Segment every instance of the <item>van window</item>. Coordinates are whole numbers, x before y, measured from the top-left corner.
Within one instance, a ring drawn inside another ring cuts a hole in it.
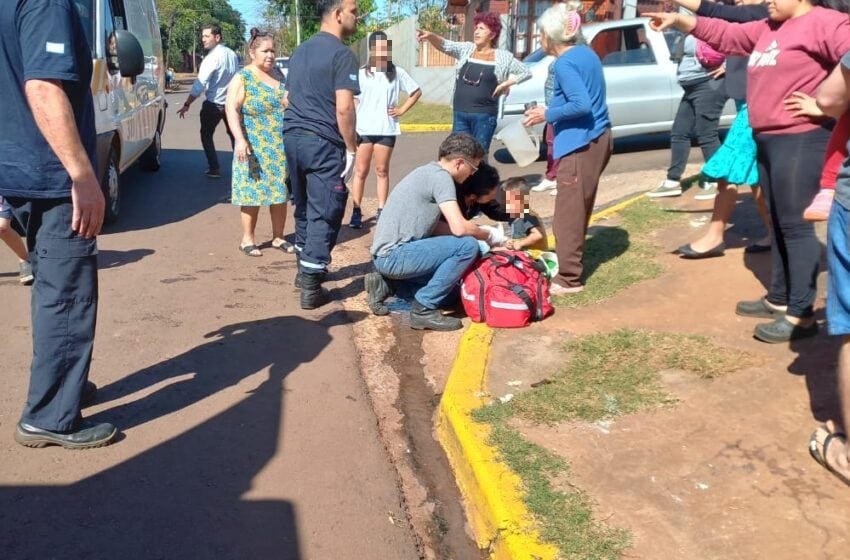
[[[96,46],[94,42],[95,8],[92,0],[75,0],[74,3],[80,17],[85,35],[93,55],[94,56],[96,52]]]

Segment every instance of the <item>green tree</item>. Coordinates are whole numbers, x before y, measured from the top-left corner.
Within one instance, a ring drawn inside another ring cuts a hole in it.
[[[266,0],[264,15],[265,23],[270,26],[270,30],[278,35],[283,52],[290,53],[297,47],[296,18],[296,1],[298,2],[298,12],[301,29],[301,38],[302,42],[308,39],[318,32],[321,24],[314,0]],[[362,19],[358,24],[356,33],[346,42],[350,44],[362,38],[374,28],[370,23],[370,19],[375,10],[375,0],[357,0],[358,10]]]
[[[195,54],[201,50],[200,33],[203,26],[210,23],[216,23],[220,25],[226,44],[238,52],[244,47],[245,24],[240,12],[232,8],[227,0],[157,0],[157,6],[166,59],[169,66],[178,67],[182,65],[182,51],[187,50],[194,61]]]

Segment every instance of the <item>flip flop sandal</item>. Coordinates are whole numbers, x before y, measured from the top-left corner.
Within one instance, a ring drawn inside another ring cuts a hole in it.
[[[259,248],[256,245],[252,244],[251,245],[243,246],[240,245],[240,249],[246,256],[253,257],[261,257],[262,254]]]
[[[273,247],[282,251],[288,254],[291,254],[295,252],[295,246],[287,241],[283,241],[281,244],[277,245],[272,244]]]
[[[841,432],[829,432],[824,440],[820,450],[818,449],[819,443],[817,438],[819,430],[829,431],[823,426],[815,430],[810,437],[809,446],[809,450],[810,454],[816,462],[829,471],[845,484],[850,486],[850,478],[839,472],[827,462],[829,444],[835,438],[847,440],[847,435]]]

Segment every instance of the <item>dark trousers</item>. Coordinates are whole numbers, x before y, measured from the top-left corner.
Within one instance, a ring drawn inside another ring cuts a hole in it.
[[[692,85],[683,85],[684,94],[678,108],[671,131],[671,163],[667,173],[667,179],[674,181],[680,180],[687,164],[691,147],[691,135],[695,133],[705,162],[711,157],[721,144],[718,132],[718,124],[726,99],[724,79],[715,80],[711,79]]]
[[[771,303],[788,306],[787,314],[796,317],[810,317],[813,312],[813,305],[816,295],[816,281],[821,251],[813,223],[803,219],[803,212],[819,190],[819,180],[826,147],[830,134],[829,130],[821,128],[809,132],[793,134],[755,134],[760,182],[768,207],[773,233],[771,279],[767,297]]]
[[[610,159],[613,149],[613,137],[609,129],[587,146],[563,157],[558,161],[557,186],[553,227],[559,264],[559,273],[553,280],[565,287],[576,287],[580,285],[583,268],[583,251],[587,230],[594,206],[600,178]]]
[[[301,271],[307,273],[321,273],[326,271],[338,236],[349,192],[341,176],[345,167],[345,149],[321,137],[307,133],[289,132],[284,146],[294,203],[295,233],[295,245],[298,252]]]
[[[61,431],[74,429],[80,415],[80,400],[89,372],[95,333],[98,294],[97,251],[96,240],[80,238],[71,229],[72,199],[27,199],[12,197],[6,198],[25,231],[35,278],[31,296],[33,351],[29,391],[21,421],[43,429]]]
[[[214,133],[219,123],[223,120],[226,128],[227,133],[231,141],[231,148],[235,143],[235,139],[231,131],[225,115],[225,109],[223,105],[217,105],[208,101],[204,101],[201,109],[200,116],[201,126],[200,133],[202,145],[208,162],[208,169],[215,171],[220,170],[219,163],[215,147],[214,138]]]
[[[553,150],[554,148],[554,129],[551,124],[547,123],[544,129],[544,135],[547,147],[547,163],[544,178],[550,180],[556,180],[557,178],[558,163],[554,158]]]

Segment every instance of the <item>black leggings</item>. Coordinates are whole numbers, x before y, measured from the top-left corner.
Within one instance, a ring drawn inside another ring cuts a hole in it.
[[[759,133],[755,135],[760,181],[768,206],[773,232],[771,279],[767,298],[772,304],[788,306],[787,315],[799,318],[812,316],[816,290],[816,280],[821,252],[820,244],[815,233],[814,224],[803,219],[803,212],[819,190],[819,182],[826,147],[830,133],[825,127],[808,132],[791,134],[771,134]]]

